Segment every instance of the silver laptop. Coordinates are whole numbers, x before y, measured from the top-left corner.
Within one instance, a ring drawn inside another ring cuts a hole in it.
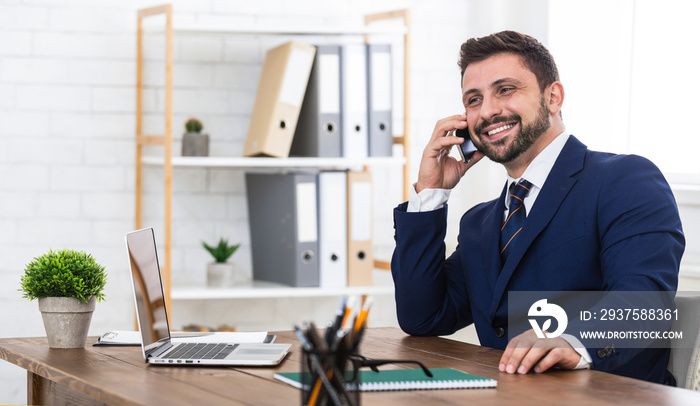
[[[291,344],[269,343],[172,343],[166,310],[154,233],[152,227],[128,233],[125,237],[130,266],[138,324],[142,339],[142,349],[146,363],[157,364],[180,365],[276,365],[282,361],[290,349]]]

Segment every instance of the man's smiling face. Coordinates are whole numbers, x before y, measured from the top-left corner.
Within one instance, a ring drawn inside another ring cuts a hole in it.
[[[476,147],[494,162],[508,163],[526,154],[536,142],[550,127],[550,114],[534,73],[524,66],[519,56],[507,53],[491,56],[485,60],[468,65],[465,71],[462,84],[463,101],[468,117],[467,121]]]

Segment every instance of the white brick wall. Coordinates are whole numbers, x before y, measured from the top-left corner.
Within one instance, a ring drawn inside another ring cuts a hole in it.
[[[72,248],[90,251],[109,271],[106,302],[98,304],[89,333],[133,328],[132,300],[122,235],[134,227],[135,35],[136,9],[163,3],[159,1],[121,0],[0,0],[0,197],[0,308],[14,310],[0,315],[2,337],[44,335],[36,302],[25,301],[17,290],[24,264],[51,248]],[[459,44],[471,35],[483,35],[494,27],[483,18],[493,9],[487,2],[456,0],[290,0],[183,0],[174,2],[175,21],[217,24],[362,24],[364,13],[409,7],[413,10],[412,86],[413,180],[417,171],[418,159],[437,118],[461,112],[456,62]],[[240,156],[265,49],[288,39],[276,37],[179,35],[174,42],[174,152],[178,155],[183,122],[193,114],[202,119],[211,138],[211,155]],[[250,254],[243,174],[230,170],[177,169],[174,176],[173,280],[204,284],[204,266],[208,256],[199,246],[199,240],[215,241],[222,234],[243,245],[234,259],[250,273]],[[243,329],[281,329],[308,317],[324,321],[336,306],[337,299],[291,300],[221,303],[226,310],[204,320],[199,311],[213,307],[214,303],[177,302],[174,315],[175,325],[193,321],[213,325],[225,322]],[[145,129],[149,133],[163,132],[163,71],[162,36],[153,34],[146,41]],[[392,244],[391,208],[402,199],[398,188],[395,193],[377,198],[375,231],[378,253],[389,260]],[[0,365],[0,404],[25,403],[25,372],[3,361]],[[162,187],[160,170],[150,167],[146,172],[145,223],[162,229]],[[382,298],[372,321],[376,326],[395,323],[392,297]],[[377,192],[393,188],[402,183],[400,170],[376,170]]]

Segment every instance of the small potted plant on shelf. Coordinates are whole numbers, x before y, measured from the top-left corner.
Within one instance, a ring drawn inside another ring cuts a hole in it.
[[[208,156],[209,144],[209,135],[201,133],[203,126],[200,120],[191,117],[185,124],[186,133],[183,135],[182,146],[182,156]]]
[[[44,254],[35,258],[26,265],[24,274],[21,278],[21,289],[23,297],[31,300],[38,299],[39,309],[41,313],[50,348],[81,348],[85,346],[89,327],[96,301],[104,301],[104,289],[107,277],[104,267],[98,264],[92,256],[82,251],[64,249],[55,251],[51,250]]]
[[[229,276],[232,284],[239,284],[248,280],[237,267],[232,263],[226,262],[236,251],[241,244],[229,245],[228,240],[221,237],[217,245],[213,246],[202,241],[202,246],[214,257],[214,262],[208,264],[207,269],[207,285],[211,287],[220,287],[225,285],[226,277]]]

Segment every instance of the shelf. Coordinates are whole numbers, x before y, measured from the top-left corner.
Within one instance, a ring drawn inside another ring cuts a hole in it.
[[[347,295],[390,295],[394,293],[393,285],[371,286],[362,286],[339,288],[325,288],[313,287],[309,288],[288,286],[265,282],[256,281],[251,284],[236,287],[220,288],[194,287],[181,288],[173,287],[171,291],[171,300],[245,299],[264,298],[297,298],[320,297],[329,297]]]
[[[398,26],[371,26],[349,27],[317,27],[283,26],[245,25],[240,25],[235,27],[229,26],[209,26],[203,27],[197,24],[183,24],[175,23],[172,30],[177,33],[190,33],[219,34],[226,35],[230,34],[271,35],[297,35],[301,36],[318,35],[337,35],[341,36],[354,35],[406,35],[407,29],[404,25]]]
[[[301,168],[316,169],[346,169],[361,168],[365,166],[400,166],[405,164],[405,157],[378,157],[354,159],[344,158],[325,158],[309,157],[276,158],[260,157],[253,158],[245,157],[172,157],[172,163],[173,167],[229,168],[250,169],[262,168],[285,169]],[[143,156],[142,163],[146,165],[161,166],[166,162],[164,156]]]
[[[689,277],[691,278],[700,279],[700,265],[692,263],[690,264],[681,263],[680,269],[679,276],[684,277]]]

